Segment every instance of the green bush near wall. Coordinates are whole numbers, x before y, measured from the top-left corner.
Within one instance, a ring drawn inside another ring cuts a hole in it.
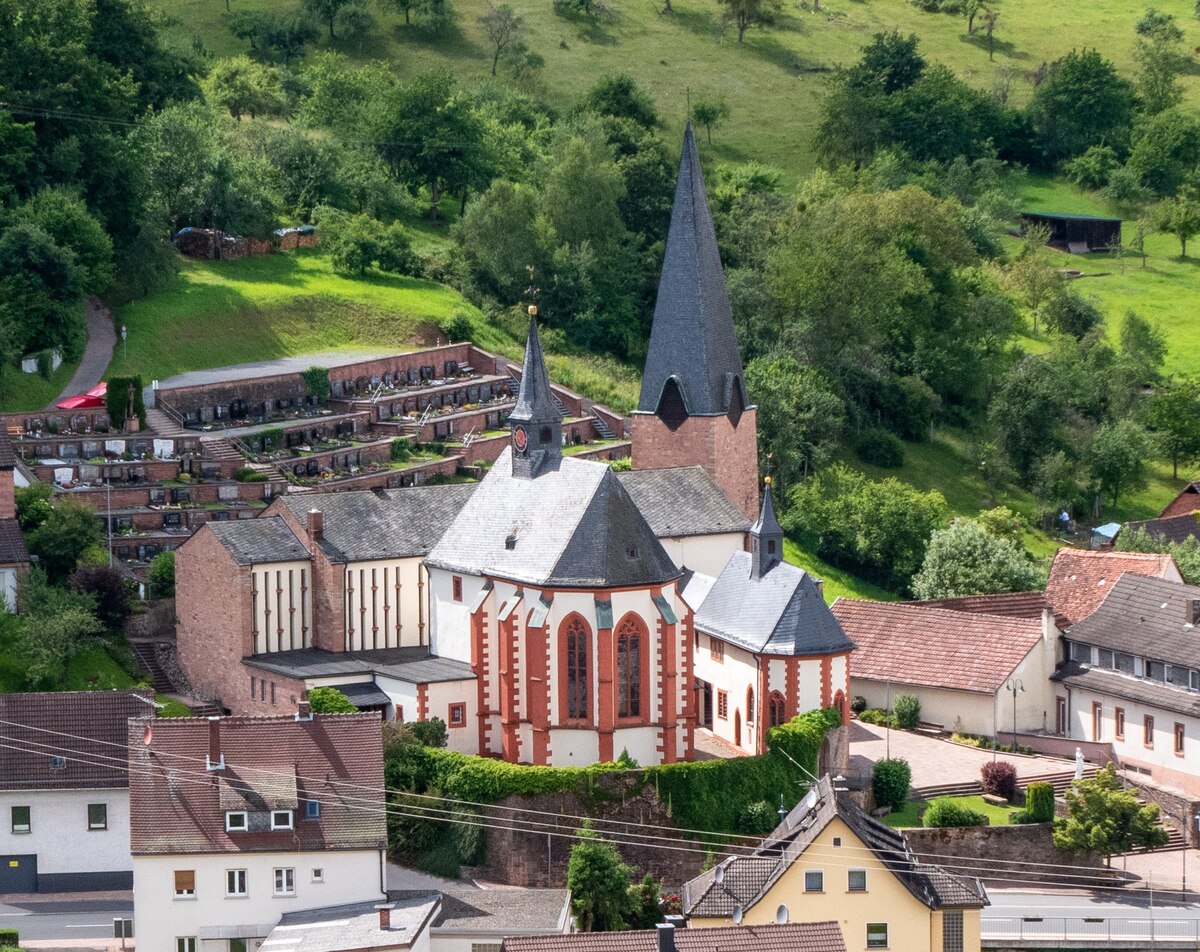
[[[134,411],[141,428],[146,427],[146,409],[144,404],[142,380],[139,375],[129,377],[112,377],[107,381],[106,410],[113,430],[120,430],[124,423],[128,402],[130,385],[132,385],[134,394]]]
[[[317,399],[319,404],[323,405],[327,402],[330,395],[330,386],[328,369],[314,366],[300,373],[306,384],[309,394]]]

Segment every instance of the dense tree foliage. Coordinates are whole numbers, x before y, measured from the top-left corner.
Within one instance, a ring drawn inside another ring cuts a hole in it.
[[[1127,852],[1137,848],[1153,848],[1166,844],[1168,836],[1160,821],[1158,805],[1142,805],[1135,793],[1125,790],[1111,763],[1094,777],[1079,781],[1066,793],[1067,813],[1065,819],[1056,820],[1053,835],[1055,846],[1069,852],[1095,852],[1110,860],[1112,855]]]
[[[577,834],[577,842],[572,846],[568,862],[567,884],[571,892],[571,904],[577,927],[582,932],[619,930],[626,928],[629,920],[634,911],[629,891],[631,871],[611,842],[601,839],[591,827],[587,820]]]
[[[1040,587],[1043,581],[1037,569],[1018,544],[1005,537],[993,535],[976,522],[958,521],[947,527],[933,532],[921,568],[912,581],[912,591],[917,598],[930,599],[1031,590]]]

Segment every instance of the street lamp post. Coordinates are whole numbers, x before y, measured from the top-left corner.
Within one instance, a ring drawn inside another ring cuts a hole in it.
[[[123,360],[127,361],[127,327],[123,324],[120,331],[123,347]]]
[[[1018,692],[1024,693],[1023,681],[1018,678],[1011,678],[1006,687],[1012,693],[1013,707],[1012,736],[1012,752],[1015,753],[1017,748],[1017,732],[1016,709],[1017,696]]]

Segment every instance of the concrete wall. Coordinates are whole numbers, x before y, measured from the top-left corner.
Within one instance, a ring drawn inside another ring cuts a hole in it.
[[[306,560],[251,566],[252,621],[255,653],[260,654],[312,647],[313,629],[311,563]]]
[[[732,554],[745,549],[745,533],[725,533],[697,536],[660,538],[660,542],[677,567],[690,569],[701,574],[716,577],[720,575]]]
[[[197,952],[228,952],[228,938],[241,937],[248,940],[264,938],[284,913],[347,903],[381,900],[385,895],[381,887],[383,856],[379,850],[331,850],[281,853],[276,852],[157,856],[137,856],[133,858],[135,914],[135,934],[140,952],[175,952],[175,938],[192,935],[201,939]],[[226,897],[226,870],[246,869],[248,894],[245,898]],[[286,867],[295,869],[295,895],[274,896],[274,868]],[[173,876],[176,870],[195,870],[196,891],[193,897],[175,897]],[[322,870],[321,882],[314,881],[313,870]]]
[[[0,854],[37,854],[38,860],[39,888],[43,891],[129,888],[132,865],[130,854],[129,793],[127,788],[56,791],[0,791]],[[11,810],[12,806],[28,806],[30,810],[30,833],[12,833]],[[89,830],[88,804],[107,805],[107,830]]]

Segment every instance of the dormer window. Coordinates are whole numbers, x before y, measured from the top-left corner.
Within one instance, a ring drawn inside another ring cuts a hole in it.
[[[515,550],[517,539],[515,534],[510,534],[505,539],[505,549],[510,551]]]
[[[293,827],[293,815],[291,810],[277,810],[271,812],[270,827],[273,830],[291,830]]]
[[[316,800],[309,800],[305,802],[305,818],[312,820],[319,819],[320,815],[320,802]]]
[[[629,560],[637,560],[639,556],[639,551],[636,545],[631,544],[627,546],[626,555]]]
[[[248,814],[244,811],[234,811],[226,813],[226,832],[244,832],[248,830]]]

